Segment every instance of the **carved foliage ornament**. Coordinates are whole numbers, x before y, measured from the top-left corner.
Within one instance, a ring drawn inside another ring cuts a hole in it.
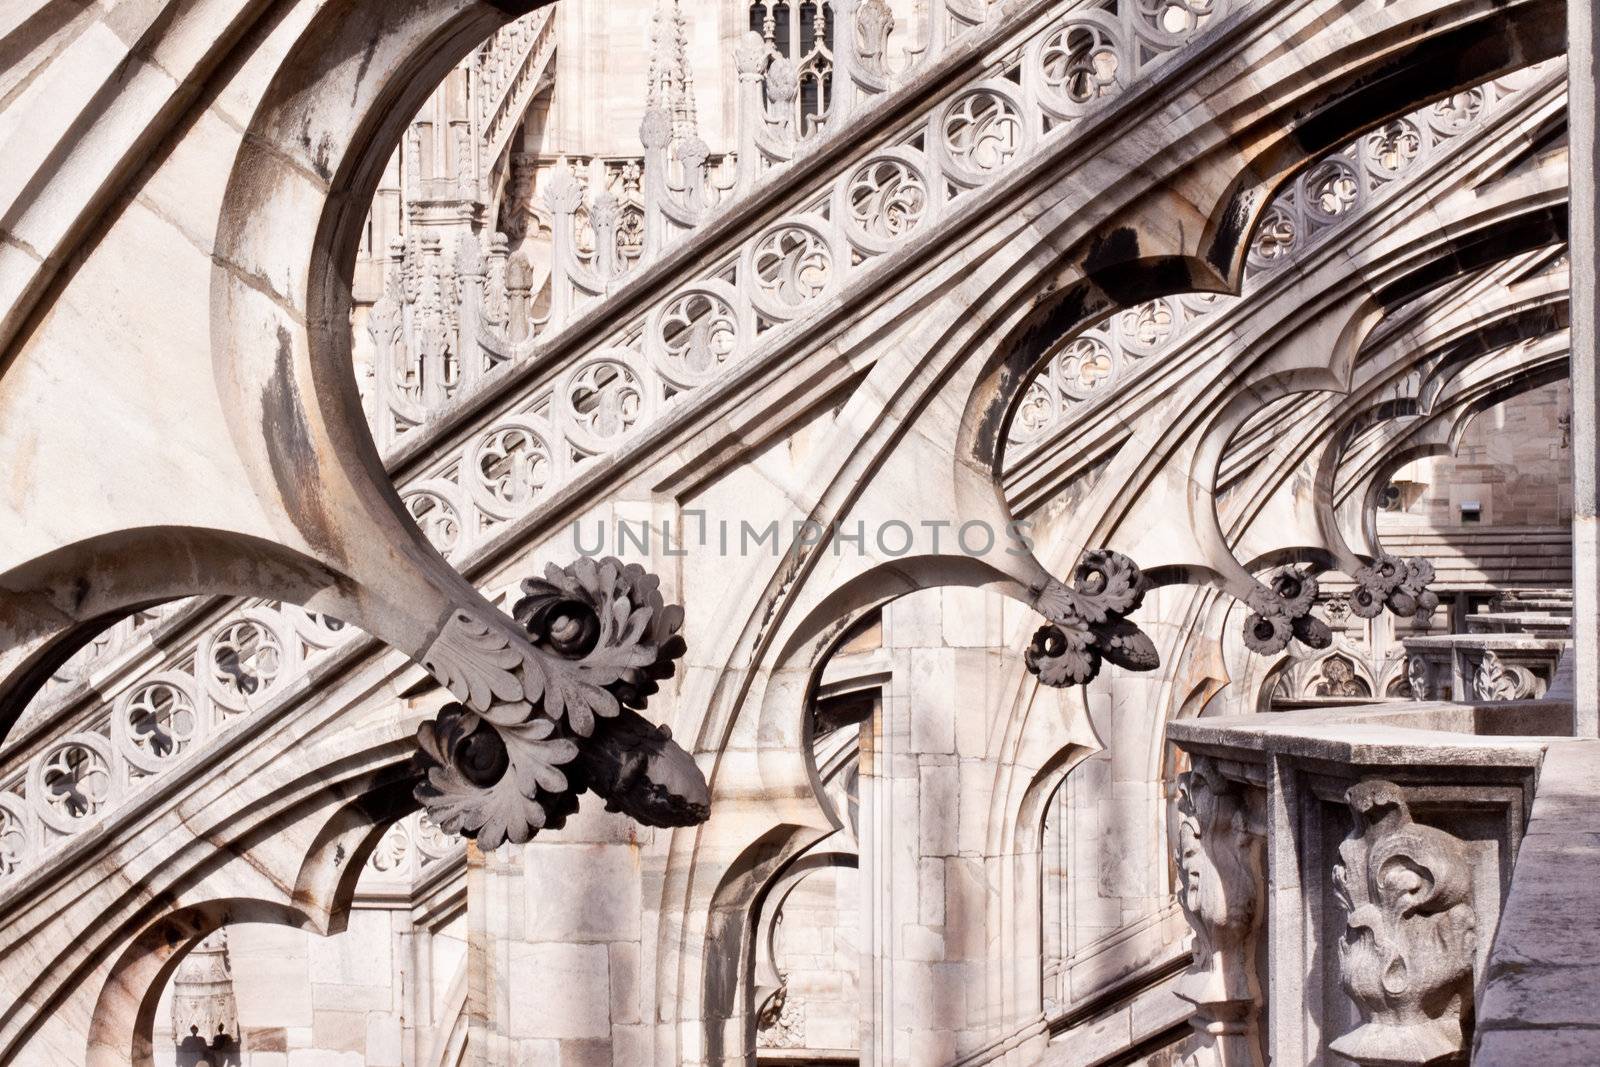
[[[513,614],[529,636],[522,642],[502,620],[482,620],[463,610],[454,613],[421,661],[458,699],[418,729],[422,778],[414,793],[439,828],[476,839],[490,850],[504,841],[525,842],[541,828],[561,826],[587,788],[606,796],[609,810],[619,810],[650,826],[692,825],[708,816],[709,796],[702,774],[665,727],[655,728],[638,715],[683,654],[682,608],[663,603],[658,578],[634,564],[584,558],[565,568],[550,565],[544,578],[525,580]]]
[[[1312,614],[1319,587],[1316,579],[1310,572],[1288,567],[1275,574],[1267,585],[1258,585],[1246,601],[1252,609],[1244,624],[1243,636],[1246,647],[1257,654],[1269,655],[1284,651],[1292,637],[1312,649],[1326,649],[1332,644],[1332,632],[1327,624]]]
[[[1159,657],[1151,638],[1125,617],[1141,605],[1146,583],[1138,565],[1127,556],[1108,550],[1087,551],[1075,571],[1073,588],[1052,579],[1035,601],[1035,608],[1051,621],[1036,632],[1024,659],[1028,670],[1044,684],[1059,688],[1093,681],[1104,660],[1131,670],[1146,671],[1159,667]]]
[[[1334,892],[1346,913],[1345,934],[1339,945],[1340,984],[1361,1010],[1363,1025],[1329,1043],[1333,1051],[1360,1065],[1420,1065],[1456,1061],[1466,1050],[1463,1016],[1470,1009],[1476,930],[1470,849],[1463,841],[1441,830],[1415,823],[1398,786],[1376,779],[1352,786],[1345,795],[1356,825],[1341,846],[1333,875]]]
[[[1350,597],[1351,610],[1358,616],[1369,619],[1377,617],[1386,605],[1396,615],[1404,617],[1418,616],[1427,621],[1439,605],[1438,596],[1427,588],[1435,576],[1433,565],[1425,559],[1415,557],[1404,561],[1386,554],[1380,554],[1370,563],[1359,568],[1352,577],[1357,585]]]
[[[1542,697],[1545,687],[1543,680],[1526,667],[1513,664],[1505,664],[1493,650],[1484,650],[1472,677],[1472,690],[1475,698],[1484,701],[1507,701]]]

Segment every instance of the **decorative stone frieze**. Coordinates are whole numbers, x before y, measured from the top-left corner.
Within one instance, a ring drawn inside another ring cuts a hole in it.
[[[1469,1040],[1464,1028],[1470,1011],[1477,919],[1473,904],[1472,857],[1464,841],[1439,829],[1415,823],[1400,788],[1389,781],[1371,780],[1352,786],[1345,795],[1356,825],[1339,849],[1340,859],[1333,872],[1334,893],[1345,911],[1345,935],[1338,945],[1341,985],[1362,1012],[1363,1025],[1329,1042],[1331,1050],[1358,1064],[1386,1067],[1464,1062]]]
[[[1178,900],[1192,931],[1192,961],[1174,989],[1179,997],[1195,1006],[1190,1022],[1202,1039],[1194,1061],[1226,1067],[1262,1064],[1256,1020],[1261,1001],[1261,985],[1256,970],[1256,948],[1263,915],[1263,832],[1260,812],[1261,794],[1224,777],[1210,758],[1195,757],[1193,769],[1178,776],[1175,862],[1179,875]]]
[[[1038,595],[1034,606],[1051,621],[1036,632],[1024,657],[1028,671],[1045,684],[1057,688],[1088,683],[1098,675],[1103,660],[1136,671],[1150,671],[1159,666],[1159,656],[1150,637],[1125,617],[1142,605],[1146,579],[1135,561],[1122,554],[1105,549],[1086,552],[1075,571],[1073,588],[1054,580]]]
[[[643,709],[685,651],[682,608],[664,603],[656,576],[610,557],[597,561],[585,557],[565,568],[550,565],[543,579],[527,579],[513,613],[531,637],[531,645],[515,644],[499,626],[461,611],[452,616],[422,662],[458,699],[417,731],[424,778],[415,793],[439,828],[476,839],[489,850],[507,840],[522,844],[545,826],[561,826],[587,788],[605,796],[608,809],[623,811],[649,826],[692,825],[708,817],[709,797],[703,776],[688,754],[671,742],[670,730],[653,727],[630,709]]]

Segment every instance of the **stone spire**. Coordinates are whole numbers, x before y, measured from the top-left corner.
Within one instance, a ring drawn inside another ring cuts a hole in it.
[[[238,1041],[239,1030],[231,969],[228,957],[226,930],[219,929],[196,945],[179,965],[173,978],[172,1021],[174,1034],[181,1047],[185,1040],[196,1037],[210,1045],[221,1034],[229,1041]]]
[[[682,142],[698,137],[697,116],[694,93],[692,68],[689,60],[687,41],[687,19],[678,0],[658,0],[653,18],[651,56],[648,74],[646,110],[663,112],[670,119],[673,141]]]

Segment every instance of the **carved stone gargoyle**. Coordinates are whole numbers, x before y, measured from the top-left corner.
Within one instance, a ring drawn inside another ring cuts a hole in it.
[[[1339,848],[1340,859],[1333,872],[1334,891],[1346,913],[1345,934],[1339,945],[1340,984],[1358,1006],[1366,1022],[1330,1043],[1330,1049],[1356,1064],[1389,1067],[1466,1063],[1476,937],[1471,851],[1463,841],[1439,829],[1415,823],[1398,786],[1375,779],[1350,787],[1345,797],[1357,825]]]
[[[1111,550],[1086,551],[1075,570],[1072,588],[1052,578],[1035,602],[1036,609],[1051,621],[1036,632],[1025,655],[1026,668],[1043,684],[1058,688],[1089,684],[1097,675],[1104,660],[1137,672],[1153,670],[1159,666],[1159,656],[1151,639],[1126,616],[1141,606],[1146,586],[1142,571],[1130,557]]]
[[[528,841],[540,828],[560,828],[590,788],[606,798],[606,806],[649,826],[684,826],[702,822],[709,816],[709,793],[702,771],[664,726],[656,727],[638,715],[685,651],[682,607],[664,604],[656,575],[609,557],[598,561],[584,558],[565,568],[550,565],[543,579],[527,579],[513,616],[529,633],[530,646],[521,649],[463,614],[423,661],[463,703],[450,703],[418,730],[420,781],[414,794],[440,829],[476,839],[481,848]]]
[[[1244,786],[1224,778],[1211,759],[1196,756],[1192,770],[1178,776],[1175,858],[1180,880],[1178,900],[1192,931],[1192,962],[1176,984],[1176,994],[1196,1007],[1189,1024],[1199,1033],[1202,1045],[1192,1059],[1222,1067],[1259,1067],[1262,1062],[1257,1023],[1262,991],[1256,971],[1256,946],[1263,915],[1263,836],[1257,796]]]

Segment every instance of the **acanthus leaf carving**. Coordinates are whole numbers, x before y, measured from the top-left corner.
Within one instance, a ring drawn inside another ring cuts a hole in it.
[[[1525,666],[1505,664],[1493,650],[1484,650],[1472,677],[1472,686],[1474,698],[1484,701],[1507,701],[1534,698],[1542,695],[1544,687],[1541,679]]]
[[[1346,933],[1339,943],[1340,984],[1362,1012],[1363,1024],[1330,1042],[1329,1049],[1358,1064],[1388,1067],[1456,1062],[1464,1057],[1468,1040],[1463,1024],[1471,1006],[1476,932],[1471,854],[1467,843],[1438,828],[1417,824],[1399,787],[1385,780],[1369,780],[1350,787],[1345,797],[1356,824],[1339,848],[1339,860],[1333,871],[1334,892],[1346,914]]]
[[[1386,605],[1395,615],[1403,617],[1421,616],[1425,621],[1439,607],[1438,595],[1427,588],[1435,576],[1433,565],[1423,557],[1405,560],[1386,554],[1380,554],[1369,563],[1362,566],[1351,576],[1357,585],[1350,598],[1351,610],[1360,617],[1369,619],[1377,617]]]
[[[452,637],[442,647],[437,639],[423,664],[459,698],[418,729],[420,783],[414,792],[439,828],[477,839],[483,848],[526,841],[542,828],[561,826],[582,792],[592,789],[606,798],[607,806],[652,826],[693,825],[709,815],[709,794],[702,773],[687,752],[672,742],[670,730],[647,723],[632,709],[643,709],[684,653],[682,608],[664,603],[656,575],[609,557],[598,561],[584,557],[568,567],[549,566],[543,579],[527,579],[513,613],[529,638],[513,642],[510,626],[499,628],[462,610],[452,615]]]
[[[1292,637],[1313,649],[1326,649],[1332,644],[1332,632],[1328,624],[1312,615],[1320,585],[1310,571],[1287,567],[1275,573],[1267,584],[1254,586],[1247,599],[1251,612],[1244,622],[1243,641],[1250,651],[1263,655],[1273,655],[1287,648]]]
[[[1148,671],[1159,667],[1159,655],[1152,640],[1125,616],[1141,606],[1146,581],[1135,561],[1120,553],[1104,549],[1087,551],[1075,570],[1072,588],[1052,578],[1037,595],[1033,606],[1050,621],[1036,632],[1025,655],[1026,668],[1044,684],[1059,688],[1093,681],[1105,660],[1129,670]]]
[[[462,702],[475,709],[487,710],[493,702],[515,703],[524,700],[524,685],[514,670],[523,663],[523,656],[511,646],[511,634],[504,629],[463,608],[451,612],[432,643],[420,659],[421,665]]]

